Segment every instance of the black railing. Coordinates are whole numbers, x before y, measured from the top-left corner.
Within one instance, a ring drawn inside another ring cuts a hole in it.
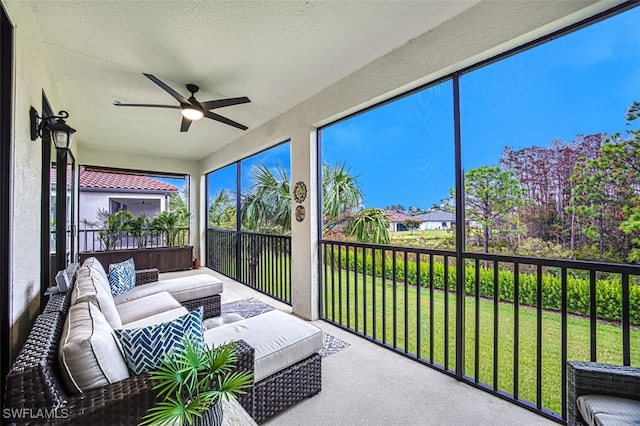
[[[291,237],[287,236],[266,234],[218,229],[208,229],[208,244],[207,265],[212,269],[279,300],[291,305]]]
[[[109,248],[105,243],[106,236],[105,230],[93,229],[78,230],[78,252],[113,250],[160,247],[175,246],[183,246],[189,244],[189,228],[184,228],[177,228],[173,231],[167,231],[155,232],[142,239],[135,238],[130,233],[122,232],[117,236],[109,239]]]
[[[557,421],[566,420],[566,361],[574,359],[640,366],[640,266],[472,253],[462,253],[462,263],[456,261],[456,252],[331,241],[320,241],[321,265],[321,318],[383,346]],[[457,270],[456,264],[462,264],[462,271]]]

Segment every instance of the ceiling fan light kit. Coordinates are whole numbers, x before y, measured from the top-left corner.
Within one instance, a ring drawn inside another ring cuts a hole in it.
[[[204,115],[203,111],[192,107],[188,106],[183,108],[181,112],[184,117],[188,119],[193,121],[201,119]]]
[[[179,105],[139,104],[130,104],[118,102],[114,102],[114,106],[160,108],[177,109],[181,109],[182,119],[180,131],[184,132],[188,131],[192,121],[198,120],[204,117],[226,124],[244,131],[248,129],[248,127],[210,111],[214,109],[251,102],[249,98],[243,97],[214,100],[200,103],[194,96],[199,90],[198,86],[194,84],[187,84],[186,88],[192,94],[188,99],[181,95],[169,86],[156,77],[150,74],[142,73],[148,78],[168,93],[179,102]]]

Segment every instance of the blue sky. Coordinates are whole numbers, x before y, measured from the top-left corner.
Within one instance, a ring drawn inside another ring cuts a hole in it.
[[[569,142],[578,136],[601,132],[612,133],[626,130],[624,112],[633,101],[640,101],[640,24],[640,6],[632,10],[537,47],[463,75],[460,82],[463,166],[466,170],[484,165],[498,165],[504,146],[518,149],[534,145],[545,146],[557,139]],[[366,207],[384,207],[394,204],[427,208],[449,195],[449,191],[454,185],[454,144],[452,82],[447,81],[324,128],[320,132],[322,160],[328,164],[345,163],[358,179]],[[253,165],[263,162],[269,167],[289,164],[289,145],[285,144],[243,161],[243,191],[249,187],[248,172]],[[235,189],[235,166],[217,171],[210,181],[210,195],[223,187]]]

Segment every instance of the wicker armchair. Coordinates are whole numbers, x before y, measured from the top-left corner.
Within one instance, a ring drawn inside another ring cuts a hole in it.
[[[579,396],[590,394],[606,395],[634,399],[640,399],[640,369],[626,366],[619,366],[589,362],[567,361],[567,422],[569,426],[586,424],[577,407],[576,401]]]

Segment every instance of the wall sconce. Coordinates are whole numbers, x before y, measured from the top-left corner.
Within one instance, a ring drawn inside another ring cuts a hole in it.
[[[69,117],[68,111],[60,111],[57,116],[43,117],[38,116],[37,110],[31,106],[30,111],[31,140],[35,141],[39,136],[45,141],[53,141],[56,149],[63,150],[68,150],[71,144],[72,134],[77,131],[66,124],[65,119]]]

